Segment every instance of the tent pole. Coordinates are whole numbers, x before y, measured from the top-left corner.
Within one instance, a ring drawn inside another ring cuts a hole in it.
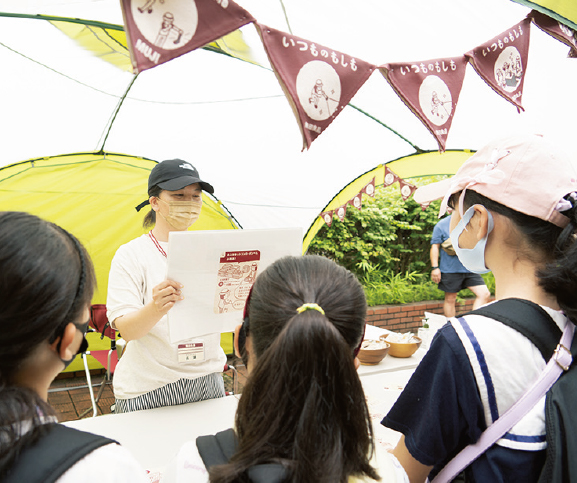
[[[399,137],[406,142],[417,151],[418,155],[426,152],[420,148],[416,145],[411,142],[406,138],[384,123],[378,119],[364,111],[358,107],[350,103],[348,105],[353,108],[375,121]]]
[[[104,152],[104,147],[117,115],[122,105],[130,90],[137,78],[139,74],[135,74],[130,82],[127,87],[124,93],[120,98],[118,103],[101,137],[100,147],[95,152]]]

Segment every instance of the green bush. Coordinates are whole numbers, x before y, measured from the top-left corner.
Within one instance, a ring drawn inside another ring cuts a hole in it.
[[[444,300],[444,294],[430,278],[430,263],[429,259],[430,243],[433,229],[438,220],[439,201],[434,201],[425,211],[412,198],[403,201],[397,186],[377,188],[375,198],[364,197],[362,211],[351,208],[347,209],[346,218],[342,223],[336,216],[330,228],[324,224],[309,246],[308,253],[320,254],[332,259],[356,274],[364,287],[369,306],[389,304],[399,304],[430,300]],[[489,273],[482,276],[493,295],[495,287],[493,275]],[[459,291],[459,298],[475,296],[470,290]],[[439,180],[443,177],[428,178],[427,182]]]
[[[362,211],[350,207],[343,222],[335,217],[331,227],[324,225],[314,237],[307,252],[324,255],[334,260],[361,277],[369,266],[377,266],[382,270],[394,273],[428,272],[430,241],[433,228],[438,221],[438,211],[439,201],[434,202],[425,211],[411,198],[404,202],[397,187],[394,185],[388,188],[378,187],[375,198],[364,197]]]

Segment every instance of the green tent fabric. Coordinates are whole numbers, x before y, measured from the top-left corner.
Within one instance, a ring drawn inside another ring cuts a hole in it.
[[[98,287],[92,303],[106,303],[108,276],[111,260],[119,246],[144,233],[142,222],[146,209],[137,213],[134,207],[147,198],[146,188],[148,176],[157,161],[112,153],[78,153],[31,160],[0,168],[0,210],[26,211],[58,224],[74,234],[86,247],[94,263]],[[204,206],[199,220],[190,228],[196,230],[223,230],[240,228],[220,201],[207,193],[203,193]],[[101,340],[93,335],[89,339],[92,349],[110,348],[109,339]],[[232,334],[222,334],[222,344],[227,354],[232,352]],[[82,370],[82,363],[78,358],[69,366],[68,371]],[[90,367],[100,367],[91,357]]]

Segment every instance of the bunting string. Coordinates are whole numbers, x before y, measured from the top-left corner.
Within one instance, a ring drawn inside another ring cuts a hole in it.
[[[528,56],[531,25],[533,24],[570,48],[568,57],[577,57],[577,37],[575,31],[563,24],[535,10],[517,24],[460,56],[409,62],[387,63],[377,66],[310,40],[260,24],[250,13],[231,0],[165,0],[158,3],[154,0],[121,0],[124,23],[134,73],[152,68],[206,45],[251,23],[256,27],[274,72],[295,115],[303,140],[303,150],[308,148],[329,126],[373,73],[378,70],[405,104],[425,126],[437,141],[440,151],[444,151],[468,65],[500,96],[521,111],[524,81]],[[400,187],[403,193],[411,193],[411,185],[404,184]],[[346,213],[345,207],[338,213]]]
[[[254,24],[273,69],[296,118],[303,140],[303,150],[308,148],[331,124],[375,70],[379,71],[388,84],[435,138],[440,151],[444,151],[468,65],[500,96],[521,111],[524,81],[528,57],[531,26],[535,25],[570,48],[568,57],[577,58],[577,35],[573,29],[533,9],[522,21],[460,56],[409,62],[386,63],[377,66],[310,40],[260,24],[250,13],[231,0],[140,0],[121,0],[125,29],[134,73],[138,73],[157,66],[210,43],[248,24]],[[335,216],[344,221],[348,205],[361,210],[363,193],[374,197],[374,179],[357,194],[338,208],[321,213],[321,218],[330,227]],[[398,182],[403,200],[408,199],[417,188],[384,166],[384,186]]]

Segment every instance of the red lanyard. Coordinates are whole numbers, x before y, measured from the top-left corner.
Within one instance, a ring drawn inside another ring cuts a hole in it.
[[[163,248],[161,246],[157,239],[154,236],[151,230],[148,234],[150,238],[156,247],[165,258],[167,258],[167,255]]]

